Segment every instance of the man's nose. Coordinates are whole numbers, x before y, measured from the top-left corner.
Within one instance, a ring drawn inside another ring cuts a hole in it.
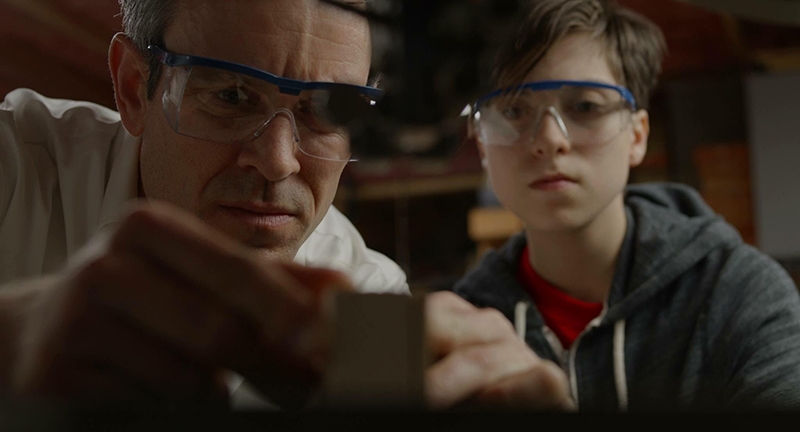
[[[240,167],[257,169],[267,181],[280,181],[300,171],[300,164],[296,156],[300,138],[294,117],[291,111],[281,108],[265,121],[259,130],[255,132],[256,138],[250,142],[243,145],[238,161]]]
[[[531,151],[538,156],[552,156],[556,154],[568,152],[571,148],[570,135],[565,122],[557,109],[553,106],[549,106],[541,112],[530,136],[530,143]]]

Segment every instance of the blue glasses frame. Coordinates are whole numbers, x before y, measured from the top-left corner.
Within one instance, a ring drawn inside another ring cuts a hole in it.
[[[633,94],[626,88],[621,86],[598,82],[588,81],[552,80],[548,81],[538,81],[525,83],[494,91],[483,97],[478,100],[475,105],[476,112],[484,102],[501,94],[527,89],[535,91],[542,90],[556,90],[566,86],[591,87],[609,89],[617,91],[630,105],[633,111],[637,111],[637,105]]]
[[[379,101],[384,94],[383,90],[373,87],[342,83],[304,81],[281,77],[265,71],[252,67],[237,63],[197,56],[173,53],[157,45],[149,45],[148,49],[160,62],[169,67],[186,66],[200,66],[216,68],[246,75],[276,85],[281,93],[296,96],[303,91],[314,90],[332,90],[345,88],[354,90],[359,93],[365,95],[375,102]]]

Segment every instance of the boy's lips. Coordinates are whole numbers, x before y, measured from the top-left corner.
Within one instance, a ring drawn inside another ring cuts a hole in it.
[[[576,180],[564,174],[557,173],[555,174],[550,174],[540,177],[529,184],[529,187],[538,190],[558,190],[577,184]]]

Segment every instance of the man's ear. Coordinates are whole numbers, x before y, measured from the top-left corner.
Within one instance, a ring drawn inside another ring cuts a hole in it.
[[[649,115],[646,110],[640,110],[633,115],[633,129],[634,139],[630,148],[629,159],[630,167],[635,167],[641,164],[646,154],[648,141],[650,130]]]
[[[116,104],[124,126],[128,132],[137,137],[143,133],[145,117],[148,102],[147,93],[148,67],[143,57],[128,36],[122,33],[117,33],[112,39],[109,50],[109,65],[114,86]]]

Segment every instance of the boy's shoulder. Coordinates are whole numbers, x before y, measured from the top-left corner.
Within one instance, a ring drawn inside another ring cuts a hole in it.
[[[663,253],[675,252],[688,248],[709,250],[721,247],[728,248],[734,247],[744,243],[738,231],[708,205],[698,191],[689,186],[675,183],[645,183],[628,186],[625,192],[625,205],[630,225],[629,229],[633,230],[634,242],[637,246],[637,252],[659,255]]]
[[[631,280],[632,285],[643,284],[657,275],[663,280],[686,277],[697,277],[696,271],[715,273],[713,286],[727,296],[748,295],[755,287],[759,290],[781,290],[796,291],[795,285],[784,268],[773,258],[751,245],[744,242],[736,229],[711,209],[698,192],[689,186],[678,184],[663,183],[635,185],[628,188],[625,201],[633,227],[631,249],[633,262]]]
[[[508,240],[500,249],[490,250],[482,257],[477,265],[472,269],[453,286],[452,291],[476,305],[497,307],[502,304],[513,306],[517,301],[524,299],[527,295],[517,280],[516,273],[522,252],[527,243],[524,233],[519,233]]]
[[[676,215],[681,215],[686,218],[699,217],[710,217],[717,216],[716,212],[707,204],[700,193],[692,187],[686,184],[666,182],[652,182],[646,183],[630,184],[625,191],[625,205],[642,208],[647,208],[653,211],[659,211]]]

